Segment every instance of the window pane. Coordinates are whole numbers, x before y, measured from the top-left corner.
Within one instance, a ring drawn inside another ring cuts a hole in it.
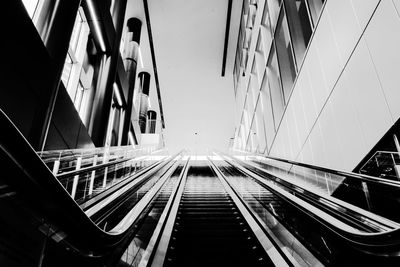
[[[286,102],[288,101],[293,84],[296,74],[294,62],[290,37],[289,31],[285,14],[285,13],[282,9],[278,24],[275,39],[279,65],[285,100]]]
[[[66,89],[67,87],[68,89],[68,84],[71,74],[72,67],[73,63],[71,58],[69,54],[69,52],[66,57],[65,63],[64,66],[62,73],[61,79]],[[72,96],[71,97],[72,99]]]
[[[264,73],[266,62],[265,54],[264,49],[264,45],[262,41],[262,38],[261,33],[260,31],[258,38],[256,47],[255,58],[257,65],[257,73],[261,75]]]
[[[307,45],[308,45],[312,32],[311,22],[308,13],[306,5],[305,0],[295,0],[297,1],[289,0],[285,0],[285,5],[290,29],[297,65],[299,68],[303,59]]]
[[[280,7],[282,0],[267,0],[268,4],[269,13],[271,21],[271,27],[272,31],[274,31],[278,17],[279,13]]]
[[[260,96],[261,106],[263,117],[266,136],[267,143],[270,145],[274,137],[275,133],[275,128],[273,114],[271,99],[271,97],[269,85],[267,80],[268,78],[267,73],[265,73],[263,79],[263,83],[262,81]]]
[[[265,3],[261,25],[262,25],[261,29],[263,33],[265,41],[265,44],[269,46],[272,40],[272,29],[270,21],[270,16],[267,3],[266,5]]]
[[[35,10],[37,6],[39,1],[37,0],[22,0],[23,3],[28,13],[30,18],[32,18],[35,12]]]
[[[249,86],[248,87],[247,96],[246,100],[247,110],[249,113],[250,114],[252,114],[254,110],[254,103],[253,99],[254,99],[252,87],[253,81],[254,80],[250,78]]]
[[[78,43],[79,37],[80,36],[83,22],[84,22],[80,13],[80,11],[78,11],[71,36],[70,43],[70,47],[74,53],[76,51]]]
[[[275,124],[275,128],[277,128],[283,114],[284,106],[283,96],[282,92],[277,59],[274,47],[272,47],[270,57],[268,61],[267,68],[267,74],[269,86],[270,87],[272,103],[274,119]]]
[[[253,28],[255,20],[257,9],[255,5],[249,5],[249,11],[247,19],[246,26],[248,28]]]
[[[247,110],[245,110],[243,114],[243,120],[244,130],[245,142],[247,143],[250,130],[250,126],[248,114]]]
[[[259,152],[264,153],[266,146],[266,137],[263,119],[263,115],[262,108],[261,99],[259,99],[259,100],[256,107],[256,112],[254,120],[255,120],[256,126],[256,131],[258,139],[259,148]]]
[[[76,91],[75,100],[74,98],[74,103],[75,107],[78,112],[80,111],[83,95],[84,89],[80,81],[79,83]]]
[[[251,152],[256,152],[256,150],[259,144],[258,143],[258,134],[256,130],[256,127],[255,116],[254,114],[252,121],[252,123],[250,133],[249,135],[250,143]]]
[[[308,0],[309,9],[311,14],[314,28],[318,20],[318,18],[320,14],[324,1],[325,0]]]

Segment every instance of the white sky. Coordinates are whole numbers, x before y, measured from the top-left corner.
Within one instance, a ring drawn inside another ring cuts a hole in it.
[[[233,4],[229,46],[227,59],[226,76],[221,78],[223,50],[228,0],[148,0],[149,10],[163,105],[166,126],[165,130],[166,144],[171,153],[184,148],[190,149],[194,153],[201,153],[210,148],[224,150],[228,148],[229,140],[234,134],[234,116],[235,109],[232,72],[237,41],[238,27],[242,1],[234,0]],[[143,0],[128,0],[127,17],[136,17],[142,20],[142,25],[140,46],[144,66],[139,65],[138,73],[143,70],[151,73],[150,92],[151,105],[158,113],[158,107],[155,83],[143,5]]]
[[[149,0],[149,5],[158,72],[162,93],[162,97],[166,127],[165,132],[167,148],[173,153],[183,148],[188,148],[194,153],[201,153],[210,148],[227,149],[229,140],[234,135],[234,99],[232,69],[234,52],[231,52],[225,77],[221,77],[223,50],[226,21],[227,1],[203,0],[159,0],[155,1]],[[236,48],[237,33],[231,35],[231,49]]]

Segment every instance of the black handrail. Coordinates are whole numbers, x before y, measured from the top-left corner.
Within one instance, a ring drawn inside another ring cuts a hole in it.
[[[59,179],[63,179],[70,176],[74,176],[77,175],[91,171],[96,171],[96,170],[115,165],[126,162],[132,160],[136,159],[134,158],[129,158],[125,159],[112,161],[109,162],[83,168],[76,170],[71,171],[58,174],[55,176]]]
[[[400,188],[400,181],[398,181],[388,180],[372,176],[345,171],[340,170],[336,170],[324,167],[302,163],[291,160],[268,156],[260,154],[256,154],[256,155],[251,154],[247,156],[256,156],[264,158],[278,161],[298,166],[316,170],[342,176],[349,177],[360,180],[376,183],[380,184],[384,184]],[[248,152],[244,152],[240,151],[240,153],[250,154]]]
[[[0,109],[0,123],[1,127],[0,136],[0,166],[2,173],[14,175],[2,175],[0,179],[10,186],[17,192],[16,197],[22,202],[24,206],[33,216],[40,225],[45,224],[49,226],[52,230],[54,238],[59,242],[63,242],[70,248],[82,255],[91,256],[101,256],[110,253],[110,249],[114,247],[124,240],[126,234],[132,228],[120,233],[109,233],[104,231],[95,225],[87,216],[77,203],[72,199],[67,191],[40,158],[21,133],[3,111]]]
[[[105,190],[87,199],[83,202],[78,202],[81,208],[86,211],[88,209],[92,207],[98,203],[102,200],[108,197],[121,188],[125,187],[125,186],[133,180],[144,175],[147,175],[149,171],[150,172],[155,168],[161,168],[168,164],[170,159],[177,157],[179,153],[171,157],[167,157],[169,158],[154,163],[149,166],[148,166],[134,174],[130,177],[122,180],[112,185]]]
[[[400,229],[399,227],[389,230],[381,232],[369,233],[359,232],[354,232],[348,231],[339,227],[334,223],[324,219],[320,216],[310,214],[310,210],[305,213],[318,221],[332,231],[337,234],[342,238],[348,241],[359,249],[368,253],[372,253],[377,255],[388,256],[393,256],[400,257]],[[303,210],[306,209],[300,205],[296,200],[291,199],[290,201],[300,209]],[[259,175],[250,171],[252,173],[250,176],[254,175],[258,176]],[[274,191],[276,190],[270,189]]]

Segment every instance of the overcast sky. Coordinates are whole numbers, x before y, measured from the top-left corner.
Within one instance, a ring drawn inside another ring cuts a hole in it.
[[[226,19],[227,1],[203,0],[161,0],[157,1],[148,1],[149,5],[155,50],[163,103],[166,126],[165,133],[167,146],[172,153],[186,147],[198,153],[210,148],[224,149],[228,147],[229,139],[234,135],[234,100],[232,70],[233,52],[231,52],[226,77],[221,77],[222,59]],[[237,35],[230,38],[236,39]],[[237,45],[233,44],[232,49]]]

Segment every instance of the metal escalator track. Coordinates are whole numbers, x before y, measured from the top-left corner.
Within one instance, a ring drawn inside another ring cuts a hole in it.
[[[320,217],[315,216],[315,207],[319,207],[328,202],[318,198],[310,210],[312,197],[307,197],[310,193],[305,190],[292,192],[293,196],[303,201],[298,202],[289,197],[287,193],[292,189],[287,187],[285,195],[281,190],[276,190],[280,180],[271,180],[267,177],[260,177],[236,164],[232,164],[228,161],[219,161],[218,167],[229,179],[231,185],[241,196],[250,208],[266,225],[281,245],[287,249],[292,250],[291,254],[296,258],[303,259],[305,264],[315,266],[309,263],[310,257],[304,254],[305,249],[309,251],[325,265],[330,266],[354,266],[358,265],[369,266],[398,266],[398,258],[395,254],[391,257],[381,255],[382,251],[379,246],[371,247],[370,251],[361,250],[349,241],[348,237],[330,225],[328,220],[338,220],[343,226],[342,230],[349,226],[350,213],[340,218],[329,217],[326,221]],[[372,237],[377,234],[368,229],[369,220],[365,220],[354,224],[350,227],[357,227],[356,233],[364,234],[364,236]],[[338,214],[347,212],[344,208],[335,210]],[[298,250],[299,244],[304,245],[303,249]],[[376,249],[376,253],[371,253],[372,249]],[[297,244],[291,242],[298,239]],[[396,237],[389,237],[395,241]],[[287,233],[284,234],[283,227]]]
[[[260,245],[252,232],[230,197],[225,191],[222,185],[209,166],[192,166],[189,170],[184,192],[181,201],[172,235],[165,266],[232,266],[236,265],[263,266],[272,266],[272,264]]]
[[[136,266],[142,264],[147,261],[146,251],[152,246],[152,239],[157,231],[157,227],[170,198],[179,182],[180,175],[184,169],[184,165],[180,164],[174,171],[145,210],[142,213],[135,224],[135,228],[131,238],[127,241],[130,243],[126,246],[120,246],[117,250],[116,256],[121,255],[118,259],[111,260],[107,266],[116,266],[120,267],[125,266]]]
[[[228,177],[231,184],[240,191],[241,196],[254,212],[258,214],[265,220],[267,212],[273,218],[268,225],[273,234],[279,239],[283,246],[288,249],[294,247],[291,254],[299,263],[304,260],[303,264],[312,262],[313,258],[306,254],[305,248],[300,248],[299,244],[294,243],[299,242],[303,244],[326,265],[332,265],[339,264],[338,260],[346,256],[348,256],[345,249],[338,244],[337,240],[334,240],[330,234],[326,232],[322,226],[309,218],[297,208],[269,190],[256,181],[246,176],[237,169],[226,163],[218,163],[219,167],[224,175]],[[284,233],[282,227],[286,228],[288,232]],[[288,234],[293,232],[293,235]],[[316,265],[315,263],[310,265]]]
[[[227,190],[223,183],[211,167],[205,162],[192,162],[187,174],[181,195],[175,201],[180,204],[176,211],[176,217],[172,219],[173,226],[169,235],[166,248],[158,250],[165,251],[165,258],[161,261],[153,262],[152,266],[207,266],[276,266],[273,262],[246,219]]]

